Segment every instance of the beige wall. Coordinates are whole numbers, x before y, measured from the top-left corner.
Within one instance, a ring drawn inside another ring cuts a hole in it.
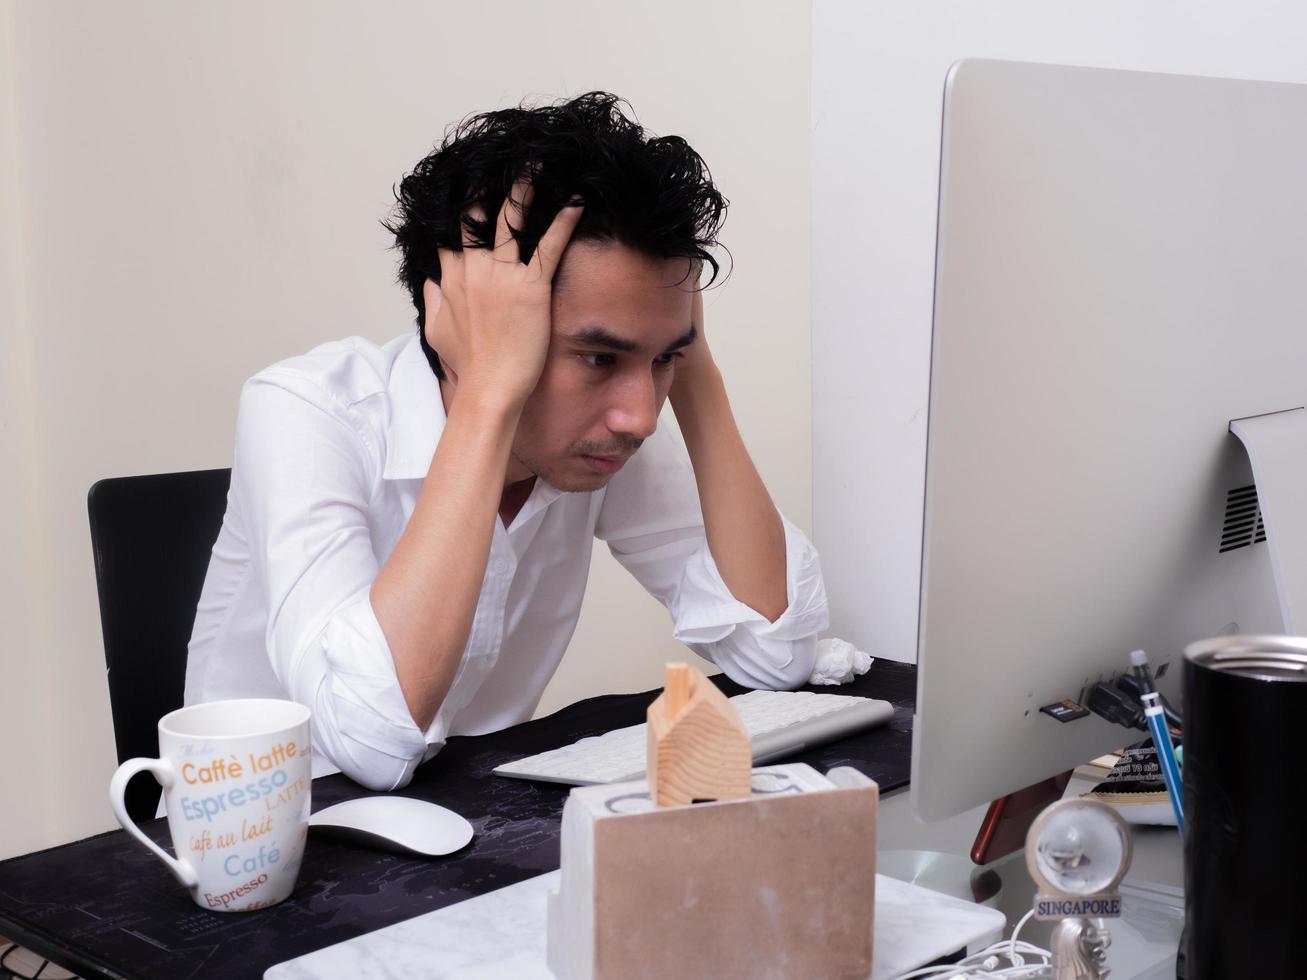
[[[0,486],[0,698],[1,857],[110,828],[105,789],[115,761],[85,511],[85,490],[99,477],[228,465],[240,381],[262,366],[326,340],[356,333],[380,341],[409,329],[411,313],[379,222],[392,202],[390,188],[453,121],[470,111],[604,87],[627,97],[652,131],[685,134],[708,161],[733,206],[724,235],[736,271],[708,301],[707,332],[725,369],[740,423],[779,505],[804,528],[809,524],[809,3],[677,0],[654,5],[576,1],[475,6],[409,2],[6,3],[0,11],[0,453],[8,465]],[[541,709],[552,709],[589,694],[655,686],[661,660],[679,655],[664,613],[604,554],[596,563],[579,633]]]

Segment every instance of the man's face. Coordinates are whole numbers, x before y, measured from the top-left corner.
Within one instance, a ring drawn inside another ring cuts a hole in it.
[[[695,280],[687,277],[688,259],[655,259],[621,244],[579,240],[568,247],[555,279],[552,298],[552,326],[550,347],[539,382],[524,406],[514,442],[508,477],[510,482],[536,475],[564,491],[590,491],[603,487],[654,430],[674,377],[679,350],[694,341],[691,313]]]

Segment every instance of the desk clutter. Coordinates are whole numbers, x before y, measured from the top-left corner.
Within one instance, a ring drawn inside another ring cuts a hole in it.
[[[851,767],[836,768],[825,776],[803,764],[751,769],[748,735],[729,701],[698,672],[682,664],[669,664],[666,689],[648,710],[648,780],[573,789],[563,810],[560,886],[548,902],[548,963],[558,980],[616,980],[633,977],[750,977],[774,975],[814,980],[871,975],[878,787]]]
[[[638,978],[889,977],[1002,932],[1003,914],[875,874],[878,786],[852,767],[835,767],[823,776],[808,764],[751,767],[748,735],[727,698],[701,674],[681,664],[671,664],[665,690],[648,708],[648,780],[574,788],[562,810],[561,869],[276,966],[265,980],[337,980],[387,976],[591,980]]]
[[[439,755],[421,766],[402,794],[442,805],[468,818],[476,835],[464,848],[439,859],[412,857],[310,835],[297,883],[288,899],[255,915],[232,916],[197,907],[161,861],[121,830],[0,862],[0,932],[84,976],[112,975],[155,980],[259,976],[279,964],[319,951],[318,963],[352,963],[344,949],[384,942],[393,931],[412,927],[476,901],[495,903],[506,885],[535,889],[538,933],[509,943],[506,954],[538,944],[538,963],[545,970],[547,878],[558,888],[561,815],[568,787],[492,777],[491,770],[508,760],[643,720],[656,692],[595,697],[515,728],[480,736],[451,738]],[[820,772],[852,764],[887,790],[907,784],[916,668],[880,660],[841,692],[892,701],[896,714],[892,722],[799,754],[795,759]],[[963,906],[959,918],[944,917],[934,957],[956,950],[968,941],[957,936],[997,931],[992,910]],[[341,774],[313,780],[312,810],[371,795]],[[887,930],[915,940],[917,929],[896,926],[881,908],[878,960],[895,946],[884,939]],[[424,975],[401,968],[406,958],[372,963],[373,975]],[[142,820],[141,831],[162,845],[170,836],[166,820]],[[745,689],[718,675],[708,681],[729,697]],[[877,885],[877,902],[882,907],[899,883]],[[367,971],[345,969],[333,976],[368,976]],[[512,970],[479,976],[518,976]],[[911,915],[906,902],[898,921]]]

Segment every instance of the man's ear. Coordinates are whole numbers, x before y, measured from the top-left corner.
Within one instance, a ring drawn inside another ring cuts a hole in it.
[[[457,362],[457,350],[450,350],[451,342],[450,337],[442,335],[437,318],[444,300],[444,295],[434,280],[422,280],[422,336],[426,338],[426,343],[440,358],[440,366],[451,380],[458,377],[445,359],[452,354]]]
[[[423,296],[425,313],[424,322],[428,325],[439,310],[443,302],[443,295],[438,284],[429,278],[425,278],[423,285]]]

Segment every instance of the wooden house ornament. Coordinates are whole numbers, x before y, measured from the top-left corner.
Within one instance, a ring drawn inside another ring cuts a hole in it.
[[[745,798],[750,795],[752,763],[750,738],[733,704],[703,674],[683,663],[666,664],[666,685],[663,693],[650,706],[647,713],[647,778],[656,806],[686,805],[694,802]]]

